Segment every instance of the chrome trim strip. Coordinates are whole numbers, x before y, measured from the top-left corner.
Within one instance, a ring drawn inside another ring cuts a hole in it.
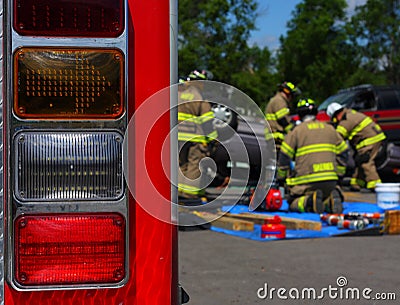
[[[4,213],[3,209],[4,205],[4,197],[3,158],[3,104],[4,96],[3,92],[4,88],[4,62],[3,49],[4,27],[4,4],[3,0],[0,0],[0,305],[4,305],[4,278],[5,274],[4,253],[5,253],[4,246]]]

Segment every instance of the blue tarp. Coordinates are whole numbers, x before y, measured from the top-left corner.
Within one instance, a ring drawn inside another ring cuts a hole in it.
[[[324,238],[352,232],[352,230],[344,229],[339,229],[335,226],[331,226],[323,222],[322,223],[322,231],[308,230],[286,230],[286,239],[315,238]],[[284,200],[280,211],[274,212],[263,212],[255,211],[250,213],[260,214],[267,216],[272,216],[277,215],[283,217],[302,219],[316,221],[320,221],[320,214],[310,213],[305,213],[287,212],[288,208],[288,204],[286,200]],[[343,202],[343,213],[346,214],[353,212],[358,213],[380,213],[382,214],[386,211],[375,204],[360,202]],[[276,238],[261,238],[261,225],[254,225],[254,231],[250,232],[228,230],[212,226],[211,230],[244,238],[261,241],[267,241],[276,240]],[[248,206],[242,205],[237,205],[233,206],[226,206],[222,207],[222,211],[234,214],[249,212]],[[365,228],[372,228],[379,225],[370,224]]]

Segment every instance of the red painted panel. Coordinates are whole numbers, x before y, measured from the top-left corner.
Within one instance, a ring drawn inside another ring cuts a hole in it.
[[[131,15],[133,19],[135,42],[134,66],[135,72],[135,108],[142,106],[150,96],[157,91],[169,86],[170,80],[170,60],[169,39],[169,17],[161,12],[169,10],[168,1],[153,0],[139,1],[130,6]],[[146,205],[150,203],[141,201],[136,207],[136,228],[137,232],[135,269],[136,275],[136,304],[171,304],[173,297],[171,291],[176,284],[172,282],[175,277],[173,273],[175,255],[173,251],[174,227],[149,215],[140,205]],[[171,189],[167,178],[161,174],[160,158],[163,141],[168,135],[170,120],[168,116],[164,116],[157,121],[157,128],[153,128],[148,139],[142,137],[148,131],[140,130],[140,126],[145,126],[153,115],[137,117],[135,135],[135,160],[136,174],[135,183],[136,189],[147,196],[138,196],[139,200],[148,201],[155,205],[161,202],[153,202],[158,196],[145,177],[146,173],[152,178],[158,181],[157,189],[165,198],[169,198]],[[169,109],[169,99],[160,99],[160,109]],[[170,205],[160,205],[161,214],[170,214]],[[145,165],[141,162],[144,157],[146,161]],[[139,121],[143,119],[143,124]]]

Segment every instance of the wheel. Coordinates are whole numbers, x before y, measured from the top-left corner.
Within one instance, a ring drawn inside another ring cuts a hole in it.
[[[238,122],[237,113],[227,106],[223,104],[213,103],[211,108],[213,112],[216,119],[213,123],[215,128],[218,133],[218,139],[221,141],[225,140],[231,137],[234,131],[236,131],[238,126]]]

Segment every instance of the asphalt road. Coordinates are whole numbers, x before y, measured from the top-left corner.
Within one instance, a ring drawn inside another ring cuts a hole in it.
[[[189,305],[219,305],[238,304],[242,305],[263,304],[399,304],[400,296],[400,235],[367,236],[359,237],[339,237],[307,239],[282,240],[263,242],[250,240],[208,230],[179,231],[179,264],[180,282],[190,297]],[[371,200],[376,197],[369,194]],[[379,298],[386,298],[386,300],[376,300]],[[295,299],[297,292],[300,297]],[[319,300],[311,300],[315,297]]]

